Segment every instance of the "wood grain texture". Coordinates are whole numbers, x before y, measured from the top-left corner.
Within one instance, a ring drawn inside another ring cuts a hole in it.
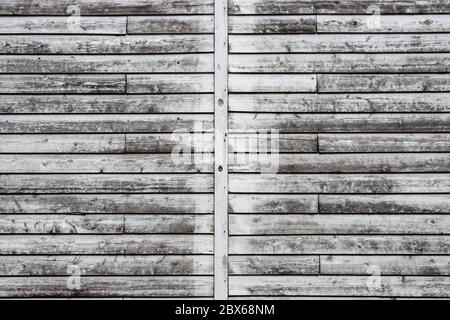
[[[362,275],[367,275],[369,266],[378,266],[382,275],[409,275],[446,276],[450,275],[450,256],[323,256],[321,259],[321,273],[326,274],[345,275],[343,274]]]
[[[317,152],[317,134],[279,134],[276,130],[272,131],[268,127],[261,130],[251,129],[243,133],[232,133],[236,130],[230,130],[228,141],[229,141],[229,153],[256,152],[267,152],[273,144],[280,153],[290,152],[307,153],[313,153]],[[234,157],[231,153],[229,157]]]
[[[260,74],[256,75],[252,74],[251,75],[241,74],[230,74],[228,84],[230,92],[316,92],[316,75],[303,75],[299,74],[293,75],[278,75]]]
[[[16,36],[0,35],[0,53],[3,54],[136,54],[188,53],[207,52],[213,52],[213,35],[171,35],[127,35],[126,37],[98,36],[91,35],[87,36],[79,35],[71,35],[70,37],[57,35],[40,36],[20,35]]]
[[[377,254],[381,255],[404,254],[447,254],[450,247],[450,237],[430,235],[423,236],[419,235],[312,235],[277,235],[275,236],[234,236],[230,237],[230,254],[283,254],[287,255],[296,254],[341,254],[358,255],[362,254],[369,255]]]
[[[42,113],[119,113],[211,113],[213,110],[213,96],[209,94],[178,94],[176,95],[134,95],[130,96],[124,95],[6,95],[0,96],[0,113],[12,114],[25,113],[31,113],[35,114]]]
[[[450,192],[450,174],[230,174],[230,192],[237,193],[446,193]]]
[[[244,130],[265,130],[269,129],[292,133],[299,132],[317,132],[321,133],[342,132],[419,132],[445,132],[449,131],[450,121],[450,114],[429,113],[425,114],[392,113],[374,114],[368,113],[364,114],[356,113],[309,114],[248,113],[236,113],[229,116],[229,127],[237,131]]]
[[[180,130],[171,134],[166,133],[164,134],[126,134],[126,149],[127,153],[177,153],[183,151],[189,156],[189,153],[210,153],[214,151],[213,134],[208,132],[204,133],[197,131],[192,134]],[[193,129],[203,129],[198,127]]]
[[[427,297],[448,297],[448,292],[450,285],[450,279],[447,277],[407,277],[403,278],[399,276],[382,276],[380,287],[368,285],[368,276],[323,276],[319,277],[309,276],[257,276],[253,277],[237,276],[230,277],[230,295],[243,296],[251,295],[255,296],[264,295],[287,296],[374,296]]]
[[[275,33],[273,34],[292,33],[298,34],[307,33],[316,33],[316,20],[315,16],[305,15],[302,16],[298,15],[296,16],[229,16],[229,29],[228,27],[229,34],[266,34]]]
[[[181,275],[212,275],[212,257],[207,255],[131,255],[103,256],[99,255],[89,256],[72,255],[48,256],[0,256],[0,274],[3,276],[68,276],[68,266],[76,266],[80,268],[83,276],[118,276]]]
[[[282,112],[305,113],[326,112],[330,113],[355,112],[385,113],[406,112],[422,112],[426,113],[435,112],[450,112],[450,106],[448,102],[450,98],[450,94],[446,93],[390,93],[388,94],[278,94],[232,94],[229,98],[229,105],[230,111],[239,112]]]
[[[80,16],[76,21],[69,19],[66,17],[9,17],[5,16],[0,18],[0,34],[95,34],[118,35],[126,35],[126,17],[84,17]]]
[[[209,194],[141,194],[137,195],[129,194],[80,194],[74,195],[55,194],[51,195],[0,195],[2,206],[0,206],[0,213],[5,214],[189,214],[206,214],[213,213],[213,196]]]
[[[118,0],[66,0],[55,2],[51,0],[5,0],[0,11],[1,15],[72,15],[74,10],[71,6],[76,5],[84,15],[131,15],[154,14],[209,14],[213,13],[213,2],[210,0],[196,0],[195,2],[187,0],[130,0],[126,1]]]
[[[59,75],[55,74],[43,75],[6,75],[2,74],[0,77],[0,93],[4,93],[8,94],[13,93],[29,94],[42,93],[59,93],[63,94],[76,93],[125,93],[125,75]]]
[[[448,152],[450,149],[450,134],[409,134],[397,133],[395,134],[360,134],[356,135],[352,134],[319,134],[319,148],[320,152]]]
[[[243,35],[230,35],[229,39],[230,45],[230,53],[327,53],[331,52],[342,53],[382,53],[447,52],[450,39],[450,35],[444,33],[440,34],[338,34],[302,34],[301,36],[285,34],[277,34],[276,36],[267,34]]]
[[[79,73],[160,73],[212,72],[213,68],[213,55],[209,54],[165,54],[163,55],[104,55],[100,56],[90,55],[63,56],[65,55],[52,56],[42,55],[22,55],[18,56],[0,55],[0,72],[7,73],[70,73],[74,74]]]
[[[292,213],[318,213],[318,195],[257,195],[235,194],[230,194],[228,208],[229,213],[277,213],[281,214]]]
[[[208,33],[214,33],[214,20],[212,15],[200,15],[196,16],[192,15],[188,15],[184,16],[163,16],[159,17],[151,16],[146,17],[144,16],[130,16],[128,19],[127,30],[127,34],[185,34]]]
[[[263,274],[282,275],[294,274],[317,275],[319,274],[319,256],[284,256],[280,257],[276,256],[230,256],[229,265],[231,275],[259,275]]]
[[[404,213],[421,214],[440,213],[438,214],[450,213],[450,197],[447,195],[439,195],[424,194],[420,195],[333,195],[319,195],[319,212],[324,213],[386,213],[399,214]]]
[[[67,277],[30,277],[24,278],[12,277],[0,278],[0,296],[5,297],[28,298],[35,297],[120,297],[125,295],[137,297],[192,296],[211,296],[213,292],[213,288],[212,277],[204,276],[193,276],[173,277],[155,276],[147,277],[140,276],[136,277],[81,277],[81,289],[72,290],[67,288]]]
[[[25,237],[18,235],[2,235],[0,238],[1,247],[0,252],[3,255],[14,255],[31,254],[44,255],[67,254],[94,254],[98,255],[151,254],[212,254],[212,235],[29,235]]]
[[[189,74],[185,75],[156,74],[152,75],[127,75],[127,92],[132,93],[210,93],[214,91],[213,84],[213,74]]]
[[[77,175],[65,174],[34,174],[32,175],[21,174],[17,175],[0,175],[0,193],[94,193],[168,193],[199,192],[212,192],[213,184],[212,176],[207,174],[142,174],[138,175],[134,174],[81,174]]]

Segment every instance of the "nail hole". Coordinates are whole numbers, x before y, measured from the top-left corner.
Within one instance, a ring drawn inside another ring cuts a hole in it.
[[[221,99],[218,100],[218,105],[221,106],[225,105],[224,104],[224,101]]]

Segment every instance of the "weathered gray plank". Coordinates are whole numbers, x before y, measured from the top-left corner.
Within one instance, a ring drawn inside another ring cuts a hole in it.
[[[450,151],[450,134],[404,134],[398,133],[396,134],[360,134],[356,135],[350,134],[319,134],[319,148],[320,152],[446,152]]]
[[[193,134],[178,132],[171,134],[126,134],[126,151],[136,153],[176,153],[183,151],[187,153],[210,152],[214,152],[214,138],[212,133],[203,133],[197,130],[203,128],[196,128],[196,130]]]
[[[125,93],[125,75],[62,75],[50,74],[48,75],[0,75],[0,93],[60,93]]]
[[[450,125],[450,114],[446,113],[408,114],[409,113],[387,114],[373,114],[369,113],[363,114],[356,113],[316,114],[304,114],[242,113],[232,113],[229,117],[229,124],[230,128],[238,131],[243,130],[260,130],[267,129],[278,130],[282,132],[317,132],[321,133],[330,132],[436,132],[445,132],[449,131]],[[359,85],[354,84],[355,87]]]
[[[211,256],[203,255],[178,255],[126,256],[119,255],[115,256],[75,256],[0,256],[0,275],[5,276],[68,276],[68,266],[76,266],[80,268],[83,276],[111,276],[130,275],[135,276],[158,275],[212,275],[212,271],[213,261]]]
[[[230,174],[229,180],[230,186],[230,192],[241,193],[450,193],[450,174]]]
[[[280,134],[276,131],[271,131],[269,127],[262,130],[251,130],[247,133],[234,133],[230,129],[229,138],[229,153],[240,152],[262,152],[266,153],[272,149],[272,145],[280,152],[293,152],[306,153],[317,152],[317,134]]]
[[[239,73],[351,73],[369,73],[373,72],[378,73],[415,72],[430,73],[434,72],[443,73],[450,71],[450,54],[444,53],[420,54],[409,54],[407,53],[397,54],[319,54],[262,54],[258,55],[252,54],[233,54],[229,56],[229,71]]]
[[[156,214],[160,213],[169,214],[184,214],[188,213],[203,214],[213,212],[213,196],[209,194],[142,194],[138,195],[128,194],[122,194],[106,195],[102,194],[86,195],[70,195],[57,194],[53,195],[0,195],[0,213],[5,214],[101,214]]]
[[[409,213],[423,214],[434,213],[450,213],[450,197],[447,195],[438,195],[425,194],[421,195],[319,195],[319,211],[322,213],[390,213],[394,214]]]
[[[214,17],[211,15],[200,15],[198,16],[191,15],[187,16],[166,16],[162,17],[148,16],[132,16],[128,17],[127,34],[185,34],[208,33],[214,33]]]
[[[210,174],[142,174],[137,175],[129,174],[81,174],[77,175],[65,174],[35,174],[31,175],[0,175],[0,192],[3,193],[147,193],[212,192],[213,178]]]
[[[181,296],[211,296],[213,293],[213,278],[209,276],[190,276],[176,277],[172,276],[130,277],[81,277],[80,289],[76,289],[72,290],[68,288],[68,276],[62,277],[5,277],[0,279],[0,296],[5,297],[27,298],[34,297],[111,297],[132,296],[136,297]]]
[[[74,35],[69,37],[65,36],[52,35],[50,36],[0,36],[0,54],[120,54],[181,53],[213,52],[213,35],[156,35],[136,36],[128,35],[125,37],[115,36],[82,36]]]
[[[261,74],[257,75],[237,74],[230,74],[228,83],[230,92],[316,92],[316,75],[306,75],[301,74],[291,75]]]
[[[188,172],[192,173],[201,172],[213,172],[214,159],[212,154],[206,154],[195,157],[182,157],[177,155],[167,154],[112,155],[100,155],[0,155],[0,173],[165,173],[178,172],[176,173]]]
[[[391,296],[410,297],[448,297],[450,288],[450,278],[446,277],[415,277],[385,276],[381,277],[381,282],[380,286],[370,285],[372,283],[369,276],[322,276],[318,277],[312,276],[232,276],[230,279],[230,295],[241,296],[251,295],[258,296],[262,295],[291,296],[366,296],[387,297]]]
[[[446,93],[411,93],[407,94],[397,93],[391,93],[389,94],[322,94],[318,95],[314,94],[232,94],[229,98],[229,105],[230,111],[245,112],[293,112],[297,113],[306,112],[383,112],[387,113],[400,112],[450,112],[450,94]]]
[[[71,134],[45,135],[33,134],[27,135],[1,134],[0,153],[121,153],[125,152],[125,134],[89,134],[81,135]]]
[[[213,220],[212,215],[176,215],[172,214],[168,215],[121,215],[117,214],[111,215],[77,215],[0,215],[0,234],[123,234],[137,233],[144,234],[159,234],[157,233],[175,234],[213,233]]]
[[[212,116],[208,114],[152,114],[148,115],[134,114],[124,114],[116,115],[112,114],[104,115],[68,115],[60,114],[42,115],[2,115],[0,119],[0,133],[60,133],[129,132],[172,132],[176,130],[189,132],[194,130],[195,126],[199,126],[204,130],[211,130],[213,125]]]
[[[450,74],[388,74],[378,75],[374,74],[354,75],[349,75],[343,74],[339,75],[333,74],[321,74],[317,76],[318,82],[318,92],[399,92],[397,91],[419,92],[450,91]]]
[[[246,34],[276,33],[276,34],[283,33],[316,33],[316,20],[315,16],[307,15],[302,16],[296,15],[298,16],[229,16],[229,34]]]
[[[4,0],[0,9],[0,15],[73,15],[75,8],[84,15],[116,15],[169,14],[209,14],[213,13],[213,2],[210,0],[198,0],[194,1],[186,0],[129,0],[125,1],[121,0],[63,0],[56,2],[52,0]]]
[[[450,4],[445,0],[406,1],[390,0],[360,0],[355,2],[354,0],[335,1],[331,0],[320,0],[322,1],[310,0],[293,1],[291,0],[230,0],[229,7],[230,14],[304,14],[318,13],[329,14],[333,13],[342,14],[368,14],[372,13],[371,6],[376,5],[380,10],[382,14],[407,13],[450,13]]]
[[[176,95],[85,95],[7,95],[0,96],[0,113],[209,113],[213,112],[213,96],[209,94],[178,94]]]
[[[281,257],[275,256],[230,256],[229,261],[230,275],[248,274],[251,275],[266,274],[281,275],[294,274],[317,275],[319,274],[319,256],[285,256]]]
[[[230,222],[230,235],[282,235],[305,234],[399,234],[450,234],[450,217],[447,215],[414,215],[410,214],[404,215],[391,214],[383,215],[366,215],[350,214],[328,215],[312,215],[300,214],[278,215],[233,214],[229,216]]]
[[[347,173],[368,172],[372,173],[393,172],[450,172],[450,153],[429,153],[425,154],[405,153],[393,153],[391,154],[273,154],[265,154],[249,159],[248,155],[242,154],[230,155],[230,172],[266,172],[275,165],[276,172],[285,173]],[[2,170],[2,159],[0,156],[0,170]]]
[[[429,276],[436,275],[441,275],[445,276],[450,275],[450,256],[323,256],[321,259],[321,274],[348,275],[367,275],[371,273],[367,271],[370,266],[377,266],[382,275],[425,275]]]
[[[163,55],[73,55],[69,56],[63,55],[54,56],[42,55],[0,55],[0,72],[7,73],[156,73],[160,72],[171,73],[202,72],[213,72],[213,54],[165,54]]]
[[[450,34],[339,34],[339,36],[326,34],[304,34],[300,37],[296,35],[285,35],[281,34],[276,36],[270,35],[229,35],[230,53],[327,53],[331,52],[344,53],[386,53],[417,52],[447,52],[450,39]]]
[[[278,235],[274,236],[234,236],[230,237],[230,254],[351,254],[364,255],[381,254],[448,254],[450,247],[450,237],[446,236],[428,235],[424,236],[416,235],[316,235],[293,236]]]
[[[0,254],[4,255],[35,254],[45,255],[60,254],[103,254],[112,255],[135,254],[212,254],[212,249],[213,235],[28,235],[25,237],[22,235],[2,235],[0,238]]]
[[[71,20],[66,17],[58,17],[54,16],[52,17],[0,17],[0,34],[93,34],[122,35],[126,34],[126,17],[88,17],[80,16],[76,21],[76,26],[73,20]]]
[[[213,215],[172,215],[124,215],[124,233],[150,233],[155,234],[159,233],[176,234],[214,233],[214,222]]]
[[[450,32],[450,15],[380,15],[376,16],[370,15],[353,16],[333,15],[317,15],[317,33],[375,33],[379,32],[384,33],[410,33],[433,32]]]
[[[143,75],[132,75],[127,75],[127,92],[132,93],[209,93],[214,91],[213,84],[213,74],[191,74],[175,75],[165,74]]]
[[[235,194],[230,194],[228,207],[229,213],[278,213],[282,214],[287,213],[318,213],[318,200],[317,195],[257,195]]]

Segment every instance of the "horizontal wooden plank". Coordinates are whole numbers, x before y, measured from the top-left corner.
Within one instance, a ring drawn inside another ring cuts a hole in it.
[[[372,13],[372,6],[376,5],[382,14],[409,13],[446,13],[450,12],[450,4],[444,0],[407,1],[389,0],[361,0],[356,2],[353,0],[335,1],[331,0],[324,0],[320,1],[310,0],[295,1],[289,0],[231,0],[229,3],[229,10],[230,14],[310,14],[314,13],[325,14],[329,14],[333,13],[340,14],[368,14]]]
[[[213,277],[207,276],[185,276],[181,277],[155,276],[146,277],[142,276],[134,277],[81,277],[80,284],[80,289],[69,289],[68,282],[68,276],[62,277],[8,277],[0,278],[0,297],[7,297],[23,298],[38,297],[111,297],[132,296],[136,297],[181,296],[212,296],[213,292]]]
[[[192,15],[186,16],[166,16],[162,17],[152,16],[132,16],[128,17],[127,34],[185,34],[208,33],[214,33],[214,17],[211,15],[200,15],[196,16]]]
[[[7,73],[156,73],[160,72],[171,73],[202,72],[213,72],[213,54],[165,54],[163,55],[104,55],[100,56],[92,55],[73,55],[69,56],[61,55],[56,56],[40,55],[0,55],[0,72]]]
[[[228,79],[229,91],[232,92],[316,92],[316,75],[307,75],[299,74],[293,75],[261,74],[257,75],[239,74],[230,74]]]
[[[213,13],[213,2],[210,0],[196,0],[195,2],[188,0],[148,0],[144,1],[138,0],[77,0],[75,3],[71,0],[63,0],[56,2],[49,0],[4,0],[0,12],[1,15],[71,15],[79,11],[84,15],[121,15],[164,14],[209,14]]]
[[[301,36],[285,34],[280,34],[275,36],[268,34],[266,35],[229,35],[230,53],[327,53],[331,52],[342,53],[393,53],[420,52],[424,53],[431,52],[448,52],[448,43],[450,40],[450,34],[338,34],[302,34]]]
[[[44,135],[36,134],[23,135],[17,134],[1,134],[2,143],[0,143],[0,153],[123,153],[125,150],[125,134],[87,134],[83,135],[71,134]]]
[[[230,295],[241,296],[251,295],[258,296],[262,295],[289,296],[350,296],[403,297],[449,297],[450,281],[450,277],[407,277],[403,278],[399,276],[382,276],[380,279],[380,286],[374,285],[372,279],[367,276],[254,276],[250,277],[242,276],[232,276],[230,279]]]
[[[367,271],[370,266],[377,266],[382,275],[425,275],[429,276],[436,275],[450,275],[450,256],[323,256],[321,259],[321,274],[346,275],[366,275],[371,273]]]
[[[266,214],[262,215],[248,214],[233,214],[229,216],[230,224],[230,235],[282,235],[305,234],[406,234],[450,234],[450,217],[447,215],[414,215],[410,214],[404,215],[391,214],[381,215],[366,215],[350,214],[328,215],[308,215],[304,214],[274,215]]]
[[[286,256],[282,257],[274,256],[229,256],[229,269],[231,275],[250,274],[248,275],[269,274],[277,275],[296,274],[315,275],[319,273],[319,256]]]
[[[400,91],[405,92],[423,92],[450,91],[450,74],[388,74],[378,75],[374,74],[354,75],[349,75],[343,74],[339,75],[331,74],[322,74],[317,76],[318,86],[318,92],[396,92]]]
[[[0,96],[0,113],[77,113],[213,113],[214,99],[212,94],[178,94],[176,95],[72,95],[6,95]]]
[[[319,209],[321,213],[390,213],[394,214],[409,213],[420,213],[424,214],[433,213],[450,213],[450,197],[447,195],[437,195],[426,194],[422,195],[319,195]]]
[[[278,213],[282,214],[287,213],[318,213],[318,195],[257,195],[235,194],[229,194],[228,213]]]
[[[106,214],[156,214],[160,213],[169,214],[184,214],[188,213],[203,214],[213,212],[213,195],[207,194],[138,194],[140,195],[126,194],[102,195],[103,194],[85,195],[71,195],[55,194],[53,195],[0,195],[0,213],[5,214]]]
[[[135,276],[158,275],[212,275],[213,263],[212,256],[202,255],[178,255],[124,256],[120,255],[114,256],[66,256],[0,256],[0,275],[5,276],[68,276],[68,266],[76,266],[80,268],[83,276],[111,276],[130,275]]]
[[[122,215],[118,214],[110,215],[103,214],[97,215],[28,215],[0,215],[0,234],[124,234],[136,233],[145,234],[160,234],[158,233],[176,234],[213,233],[213,219],[212,215],[176,215],[172,214],[168,215]]]
[[[168,215],[124,215],[124,233],[136,233],[155,234],[159,233],[176,234],[184,234],[207,233],[212,234],[214,231],[214,226],[213,215],[174,215],[172,214]]]
[[[79,16],[76,20],[65,17],[9,17],[5,16],[0,18],[0,34],[97,34],[118,35],[122,35],[126,34],[126,17],[89,17]]]
[[[135,254],[212,254],[213,235],[171,235],[28,235],[25,237],[22,235],[4,235],[0,236],[0,254],[5,255],[38,254],[42,255],[65,254],[103,254],[112,255]]]
[[[314,235],[293,235],[289,236],[285,235],[277,235],[275,236],[234,236],[230,237],[230,254],[321,254],[363,254],[367,255],[378,254],[426,254],[430,255],[435,254],[448,254],[450,247],[450,236],[427,235],[423,236],[417,235]]]
[[[47,75],[0,75],[0,93],[28,93],[32,94],[37,93],[125,93],[125,75],[65,75],[49,74]]]
[[[450,172],[450,153],[436,153],[418,154],[414,153],[380,154],[275,154],[260,154],[253,157],[243,154],[230,155],[229,160],[230,163],[229,168],[230,172],[266,172],[270,170],[274,170],[281,173],[349,173],[368,172],[372,173],[395,172],[399,173],[404,172]],[[2,157],[0,157],[0,171],[2,168]]]
[[[311,15],[281,16],[266,16],[230,16],[228,22],[228,28],[229,34],[258,34],[273,33],[277,34],[284,33],[296,33],[294,34],[312,33],[316,33],[316,17]]]
[[[261,130],[265,129],[278,130],[282,132],[317,132],[321,133],[328,132],[431,132],[447,132],[450,128],[450,113],[407,114],[409,113],[385,114],[359,113],[315,114],[299,114],[247,113],[231,113],[229,116],[229,128],[237,131],[244,130]]]
[[[360,134],[356,135],[350,134],[319,134],[319,148],[320,152],[448,152],[450,149],[450,134],[404,134],[398,133],[396,134]]]
[[[65,36],[52,35],[46,36],[15,36],[0,36],[0,54],[120,54],[141,54],[182,53],[213,52],[213,35],[153,35],[139,36],[127,35],[126,37],[116,36],[93,36],[74,35],[69,37]]]
[[[443,73],[450,71],[450,54],[444,53],[416,54],[338,54],[319,54],[264,54],[259,55],[251,54],[233,54],[229,56],[229,71],[239,73],[372,73],[398,73],[415,72],[430,73],[434,72]]]
[[[450,112],[450,105],[448,102],[450,98],[450,93],[410,93],[406,94],[398,93],[391,93],[387,94],[278,94],[231,94],[229,97],[229,110],[240,112],[293,112],[297,113],[320,112],[369,112],[373,113],[380,112],[390,113],[399,112]]]
[[[187,153],[208,152],[213,152],[214,148],[213,133],[206,133],[194,132],[194,134],[180,132],[176,132],[172,134],[126,134],[126,149],[127,153],[161,153],[165,152],[172,153],[176,153],[183,151]]]
[[[165,74],[143,75],[134,75],[132,74],[127,76],[127,92],[130,93],[210,93],[214,91],[213,84],[213,74],[191,74],[175,75]]]
[[[132,114],[124,114],[116,115],[112,114],[104,115],[66,115],[62,114],[44,115],[2,115],[0,121],[0,133],[73,133],[129,132],[172,132],[176,130],[189,132],[194,130],[197,125],[204,130],[211,130],[213,125],[213,119],[212,115],[206,114],[154,114],[150,115]]]
[[[229,137],[229,153],[240,152],[263,152],[265,153],[271,150],[275,152],[286,152],[313,153],[317,152],[317,134],[280,134],[275,130],[271,131],[269,128],[261,130],[247,130],[250,132],[244,133],[234,133],[230,130]]]
[[[375,33],[379,32],[384,33],[410,33],[433,32],[450,32],[450,15],[419,15],[379,15],[375,16],[371,15],[350,16],[338,15],[317,15],[317,33]]]
[[[213,186],[213,179],[212,175],[206,174],[100,174],[81,174],[77,175],[65,174],[35,174],[31,175],[0,175],[0,193],[152,193],[208,192],[212,192]]]
[[[213,154],[184,155],[172,154],[150,154],[128,155],[0,155],[0,173],[159,173],[177,173],[188,172],[192,173],[201,172],[213,172],[214,159]]]
[[[229,179],[229,184],[230,192],[239,193],[450,193],[450,174],[230,174]]]

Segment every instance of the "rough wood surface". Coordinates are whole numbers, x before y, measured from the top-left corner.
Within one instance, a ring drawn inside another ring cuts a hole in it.
[[[246,133],[239,133],[231,131],[229,135],[229,153],[254,152],[258,152],[262,150],[267,150],[271,142],[275,145],[280,153],[290,152],[305,153],[314,153],[318,151],[317,146],[317,134],[281,134],[276,131],[272,132],[269,127],[262,130],[251,129]],[[266,137],[263,137],[262,133],[266,133]],[[270,139],[266,139],[268,135],[270,135]],[[230,158],[235,155],[230,154]]]
[[[282,214],[289,213],[318,213],[318,199],[317,195],[257,195],[235,194],[230,194],[229,199],[229,213],[278,213]]]
[[[195,16],[192,15],[188,16],[163,16],[159,17],[151,16],[132,16],[128,17],[127,34],[184,34],[207,33],[214,33],[214,19],[212,15],[201,15]]]
[[[292,274],[319,275],[319,256],[285,256],[281,257],[275,256],[230,256],[229,266],[231,275],[256,275],[260,274],[285,275]]]
[[[315,16],[307,15],[302,16],[296,15],[298,16],[229,16],[229,34],[261,34],[274,33],[278,34],[283,33],[293,33],[297,34],[302,33],[316,33],[316,20]]]
[[[213,83],[213,74],[194,74],[176,75],[164,74],[142,75],[132,75],[127,75],[127,92],[132,93],[209,93],[214,92]]]
[[[253,74],[249,75],[243,74],[230,74],[228,83],[230,92],[316,92],[316,75],[307,75],[297,74],[293,75],[259,74]]]

